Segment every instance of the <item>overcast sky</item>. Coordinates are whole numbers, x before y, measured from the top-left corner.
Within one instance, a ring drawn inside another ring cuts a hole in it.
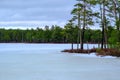
[[[73,7],[73,6],[76,2],[76,0],[0,0],[0,27],[3,28],[17,28],[15,27],[20,28],[29,28],[34,27],[32,28],[39,27],[44,27],[46,25],[50,25],[48,26],[55,25],[64,26],[68,19],[69,21],[70,17],[70,13]]]

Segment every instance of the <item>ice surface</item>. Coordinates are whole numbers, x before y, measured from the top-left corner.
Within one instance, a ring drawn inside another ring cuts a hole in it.
[[[103,57],[99,57],[94,54],[94,53],[89,55],[81,54],[72,54],[59,52],[64,49],[69,49],[71,45],[69,44],[16,44],[12,43],[8,44],[3,43],[5,44],[0,44],[0,80],[120,80],[120,58],[110,57],[112,56]],[[90,48],[97,45],[91,44],[89,48]],[[76,47],[76,45],[73,46]]]

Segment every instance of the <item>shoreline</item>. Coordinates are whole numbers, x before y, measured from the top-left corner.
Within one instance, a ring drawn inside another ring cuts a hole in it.
[[[58,42],[47,42],[49,43],[45,42],[0,42],[0,44],[3,43],[19,43],[32,44],[71,44],[71,43]],[[98,43],[84,43],[87,44],[100,44]],[[72,44],[74,45],[77,45],[77,43]]]
[[[95,53],[96,56],[102,56],[100,57],[107,56],[120,57],[120,50],[114,49],[105,48],[107,49],[100,49],[94,48],[92,49],[82,49],[84,50],[78,49],[72,49],[74,50],[70,49],[66,49],[60,52],[74,53],[81,54],[88,54]]]
[[[96,56],[102,56],[100,57],[105,56],[107,56],[120,57],[120,50],[118,49],[110,48],[112,49],[108,48],[104,49],[97,48],[94,48],[90,49],[82,49],[84,50],[78,49],[65,49],[60,52],[64,52],[71,53],[84,54],[88,54],[95,53]],[[27,43],[22,42],[24,43],[20,43],[14,42],[16,43],[13,42],[11,43],[0,43],[1,44],[71,44],[69,43],[28,43],[26,42]],[[89,44],[90,44],[90,43],[89,42]],[[94,42],[94,44],[95,44],[95,43]],[[97,44],[97,43],[96,42],[96,44]]]

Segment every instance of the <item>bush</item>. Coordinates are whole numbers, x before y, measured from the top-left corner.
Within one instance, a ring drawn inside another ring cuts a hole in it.
[[[120,42],[117,42],[116,45],[116,49],[120,50]]]

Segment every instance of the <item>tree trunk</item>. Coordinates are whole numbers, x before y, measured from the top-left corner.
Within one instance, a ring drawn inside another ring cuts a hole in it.
[[[73,51],[73,43],[72,41],[71,48]]]
[[[117,0],[116,5],[118,5],[118,16],[119,14],[118,20],[118,24],[117,29],[119,32],[120,28],[120,1],[118,1]]]
[[[120,4],[119,6],[119,20],[118,24],[119,22],[118,31],[119,36],[120,34]],[[118,39],[119,41],[120,43],[120,35]]]
[[[101,49],[105,48],[104,47],[105,37],[105,0],[103,0],[103,4],[102,2],[103,6],[102,13],[101,13],[103,17],[102,18],[102,36]]]
[[[81,45],[79,48],[79,44],[81,44],[81,24],[80,15],[80,11],[79,10],[80,6],[78,6],[78,32],[77,45],[77,49],[81,48]],[[80,4],[80,1],[79,2]]]
[[[83,21],[83,26],[81,39],[81,49],[84,49],[84,35],[86,23],[86,11],[85,0],[84,0],[84,4],[83,11],[84,9],[83,14],[84,12],[83,17],[84,20]]]
[[[105,15],[106,11],[104,9],[104,13],[103,16],[104,14],[103,20],[104,18],[103,22],[104,20],[104,29],[105,27],[104,34],[104,40],[105,38],[104,42],[105,40],[104,48],[107,48],[107,43],[108,45],[107,38],[107,29],[106,20],[106,16]]]
[[[85,27],[83,27],[82,32],[82,38],[81,45],[81,49],[84,49],[84,39]]]
[[[78,32],[77,45],[77,49],[79,49],[79,43],[81,43],[81,39],[80,28],[80,11],[78,11]],[[79,10],[79,5],[78,8]]]

